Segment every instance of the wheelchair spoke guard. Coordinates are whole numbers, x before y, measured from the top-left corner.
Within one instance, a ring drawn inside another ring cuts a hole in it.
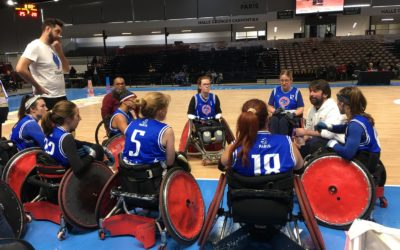
[[[119,154],[121,154],[124,148],[125,142],[125,136],[123,135],[117,135],[107,140],[107,141],[104,145],[111,153],[114,157],[115,163],[114,162],[114,166],[116,169],[119,165]]]
[[[73,173],[71,169],[67,171],[61,182],[58,194],[59,203],[63,214],[66,221],[76,227],[77,230],[93,229],[97,228],[98,224],[96,220],[95,213],[96,204],[101,191],[106,183],[112,177],[112,172],[104,163],[100,162],[94,161],[84,173],[78,179]]]
[[[360,164],[354,161],[348,161],[336,155],[327,154],[310,161],[303,174],[301,180],[313,211],[318,221],[322,224],[329,227],[340,229],[347,229],[356,218],[368,218],[372,210],[375,199],[375,188],[372,178],[366,169]]]
[[[161,184],[160,193],[160,210],[162,218],[169,234],[179,243],[185,245],[189,245],[196,241],[200,233],[204,223],[205,215],[205,207],[200,188],[192,175],[185,171],[178,169],[172,169],[168,171]]]
[[[38,192],[35,187],[26,183],[27,178],[32,175],[36,165],[36,154],[43,151],[39,148],[35,147],[33,148],[29,148],[21,151],[16,154],[10,159],[6,165],[3,170],[2,176],[2,180],[6,182],[15,193],[20,201],[24,202],[34,198],[34,196],[28,195],[30,197],[22,197],[22,193],[34,193],[35,196]]]

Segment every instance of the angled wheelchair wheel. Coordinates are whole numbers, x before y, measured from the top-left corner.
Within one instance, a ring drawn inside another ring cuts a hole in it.
[[[58,194],[58,198],[61,210],[65,220],[77,230],[96,229],[98,223],[96,219],[95,212],[96,204],[101,191],[106,183],[111,177],[113,174],[111,170],[102,162],[94,161],[82,175],[78,179],[73,173],[71,169],[66,172],[61,182]]]
[[[3,208],[0,209],[4,209],[3,214],[11,228],[14,234],[15,238],[20,238],[24,232],[26,224],[25,215],[21,202],[18,199],[14,191],[4,182],[0,180],[0,203]]]
[[[204,223],[205,211],[204,203],[201,191],[194,177],[189,173],[177,168],[173,168],[167,172],[162,181],[160,191],[160,210],[162,218],[169,234],[179,243],[183,245],[190,245],[196,241],[200,233]]]
[[[101,145],[102,145],[102,142],[108,139],[108,134],[104,124],[104,122],[103,120],[99,122],[100,123],[96,126],[95,133],[95,138],[96,144]]]
[[[36,163],[36,156],[39,152],[43,152],[40,148],[36,147],[32,148],[29,148],[21,151],[16,154],[10,159],[6,165],[3,170],[2,176],[2,180],[6,182],[15,193],[20,201],[23,202],[29,201],[33,199],[39,191],[39,188],[34,186],[27,183],[27,178],[34,174]]]
[[[116,204],[118,200],[118,197],[115,197],[111,196],[111,190],[116,188],[121,185],[121,181],[119,172],[115,173],[117,174],[112,175],[112,176],[107,182],[100,193],[99,197],[97,201],[95,212],[96,221],[99,222],[99,219],[104,219]]]
[[[230,144],[235,140],[235,138],[234,134],[230,128],[229,124],[227,122],[223,116],[221,120],[221,121],[225,128],[226,132],[225,131],[226,136],[225,138],[227,143]]]
[[[0,250],[10,250],[8,249],[17,250],[35,250],[31,244],[27,241],[21,239],[9,238],[1,238],[0,241]]]
[[[296,175],[294,178],[294,183],[296,195],[297,195],[301,212],[304,218],[306,227],[307,227],[310,234],[312,240],[316,249],[322,249],[320,250],[326,249],[322,235],[316,221],[314,213],[311,207],[300,178]]]
[[[201,232],[198,243],[200,247],[200,249],[203,249],[206,243],[210,233],[214,225],[217,214],[219,208],[224,194],[226,183],[226,175],[223,173],[221,173],[215,194],[208,208],[206,220],[204,224],[204,226]]]
[[[183,152],[186,156],[188,152],[188,151],[190,136],[191,131],[190,130],[190,124],[188,120],[185,124],[185,125],[182,132],[180,141],[178,151]]]
[[[119,154],[121,154],[124,148],[125,142],[125,136],[121,134],[122,135],[117,135],[109,139],[105,142],[103,146],[107,148],[111,153],[113,156],[115,161],[114,166],[116,169],[119,165]]]
[[[375,185],[372,177],[364,167],[363,165],[355,161],[348,161],[335,154],[324,154],[309,161],[301,178],[303,185],[311,206],[319,223],[326,226],[338,229],[347,229],[355,219],[359,218],[364,219],[369,217],[373,208],[375,197]]]

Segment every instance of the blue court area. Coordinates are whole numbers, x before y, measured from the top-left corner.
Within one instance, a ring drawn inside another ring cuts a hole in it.
[[[141,91],[174,91],[191,90],[196,91],[196,85],[180,87],[181,86],[165,86],[156,85],[152,86],[142,87],[137,86],[135,87],[133,86],[129,87],[129,90],[134,92]],[[222,85],[213,85],[212,88],[214,90],[243,89],[272,89],[278,85],[270,85],[260,84],[256,85],[248,84],[237,84],[233,85],[227,84]],[[66,90],[68,100],[73,100],[85,98],[88,96],[87,88],[72,88]],[[21,100],[23,95],[11,95],[9,98],[9,105],[10,111],[18,110]],[[94,96],[102,95],[106,94],[106,87],[94,87]],[[338,83],[333,86],[341,87],[353,84],[349,82],[347,83]],[[301,88],[307,88],[309,84],[303,83],[305,84],[295,84],[296,87]]]
[[[24,239],[30,242],[36,249],[45,250],[61,250],[80,249],[84,250],[93,249],[99,250],[104,249],[139,249],[144,247],[134,238],[130,236],[108,237],[104,240],[100,240],[97,231],[93,231],[81,234],[68,234],[67,238],[63,241],[59,241],[56,236],[59,228],[58,225],[44,221],[33,221],[27,225],[27,230]],[[386,208],[381,208],[376,204],[373,216],[376,222],[383,225],[396,228],[400,228],[400,203],[398,198],[400,195],[400,187],[394,186],[389,186],[385,188],[385,193],[390,205]],[[331,229],[320,226],[326,246],[328,250],[344,249],[345,243],[345,231]],[[199,185],[202,192],[206,207],[207,208],[211,201],[216,190],[217,184],[217,180],[198,180]],[[168,238],[167,249],[180,249],[184,247],[177,244],[172,238]],[[186,249],[198,249],[197,242],[191,246]],[[151,249],[157,249],[160,242],[160,236],[157,236],[157,245]],[[219,220],[216,228],[223,222]],[[216,229],[214,235],[220,233]],[[303,231],[304,235],[308,232]],[[303,228],[304,224],[299,226]]]

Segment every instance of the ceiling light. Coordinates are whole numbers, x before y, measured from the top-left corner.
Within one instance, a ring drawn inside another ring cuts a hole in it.
[[[120,34],[125,35],[132,35],[132,33],[130,32],[123,32]]]
[[[103,36],[103,34],[101,33],[96,33],[92,35],[96,37]]]
[[[185,30],[181,30],[181,32],[185,33],[190,32],[193,30],[187,29]]]
[[[246,26],[242,28],[246,29],[254,29],[256,27],[254,26]]]
[[[7,3],[9,6],[12,6],[16,4],[17,3],[11,0],[8,0]]]
[[[276,33],[278,29],[279,28],[275,26],[274,29],[274,33]]]
[[[353,27],[354,30],[357,25],[357,22],[354,22]]]
[[[372,8],[381,7],[390,7],[388,8],[393,7],[400,7],[400,5],[375,5],[371,7],[374,7]]]
[[[363,7],[368,7],[372,5],[370,4],[355,4],[351,5],[344,5],[344,8],[348,8]]]
[[[381,21],[394,21],[394,18],[382,18]]]
[[[161,31],[152,31],[151,34],[161,34]]]

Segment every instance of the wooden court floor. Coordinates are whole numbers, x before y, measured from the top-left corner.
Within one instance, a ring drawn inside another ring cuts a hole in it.
[[[382,150],[381,158],[387,170],[387,184],[400,184],[400,86],[372,86],[370,87],[360,87],[368,100],[367,110],[375,119]],[[236,130],[236,120],[240,112],[240,108],[245,101],[252,98],[258,98],[267,101],[272,90],[270,89],[258,89],[254,90],[242,89],[233,89],[229,90],[213,90],[213,92],[219,96],[224,117],[227,121],[234,133]],[[195,94],[195,90],[181,90],[177,89],[176,91],[163,91],[171,96],[171,102],[168,113],[166,123],[173,128],[175,136],[175,145],[177,150],[183,127],[187,120],[186,112],[191,97]],[[79,125],[76,134],[77,139],[94,142],[94,135],[96,126],[100,120],[101,97],[94,97],[76,101],[80,109],[82,120]],[[190,157],[189,160],[192,168],[192,172],[196,178],[218,178],[220,172],[215,165],[203,166],[200,158]],[[3,135],[8,137],[13,123],[15,123],[15,114],[9,115],[9,121],[3,127]],[[301,87],[306,113],[310,106],[308,89]],[[340,88],[332,86],[332,95],[335,99],[336,94]],[[134,91],[139,97],[143,96],[148,91]],[[394,102],[398,100],[399,105]]]

